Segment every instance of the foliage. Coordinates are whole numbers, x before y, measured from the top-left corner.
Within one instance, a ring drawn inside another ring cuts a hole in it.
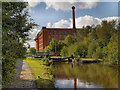
[[[75,43],[73,47],[74,47],[74,51],[73,55],[77,58],[78,57],[85,58],[87,54],[87,47],[85,43],[84,43],[79,42]],[[72,51],[73,51],[73,50],[72,49]]]
[[[36,51],[35,47],[32,47],[28,49],[30,50],[28,51],[32,52],[36,52]]]
[[[47,47],[45,47],[44,51],[47,52],[51,51],[50,50],[49,44]]]
[[[57,43],[55,39],[52,39],[49,45],[49,47],[50,51],[55,52],[56,43]]]
[[[94,53],[96,53],[96,50],[99,45],[96,41],[91,41],[88,47],[88,57],[92,58]]]
[[[111,38],[111,40],[108,45],[104,48],[104,51],[105,59],[109,61],[109,64],[118,64],[118,33],[115,33]]]
[[[24,44],[28,39],[29,41],[29,34],[28,32],[33,28],[31,27],[36,25],[32,22],[32,20],[28,14],[28,12],[27,8],[28,4],[24,2],[3,2],[2,5],[2,38],[3,36],[2,41],[2,77],[3,75],[2,80],[3,81],[2,84],[5,84],[11,81],[14,74],[14,73],[16,66],[16,60],[17,58],[21,58],[24,57],[24,56],[26,52],[26,48]]]
[[[62,49],[65,45],[66,44],[62,41],[58,41],[57,46],[57,52],[60,53]]]
[[[114,21],[102,21],[102,23],[95,26],[94,25],[92,26],[88,26],[80,28],[82,29],[77,30],[77,33],[76,33],[74,38],[73,38],[69,36],[66,37],[64,41],[65,45],[65,47],[64,45],[61,51],[62,56],[67,57],[72,56],[70,55],[74,55],[76,58],[80,57],[84,57],[100,59],[104,59],[104,60],[109,62],[109,64],[118,64],[118,32],[119,26],[116,22],[116,21],[112,20]]]
[[[64,46],[61,51],[61,55],[64,57],[67,57],[68,55],[68,50],[66,46]]]
[[[103,51],[101,47],[99,45],[96,49],[96,50],[93,55],[93,58],[100,59],[104,58],[103,57]]]
[[[48,66],[50,64],[49,60],[50,59],[45,56],[42,60],[45,65]]]
[[[65,38],[64,43],[68,46],[74,43],[74,39],[69,35]]]
[[[98,39],[99,44],[100,42],[101,47],[107,46],[108,42],[109,43],[111,36],[114,30],[115,33],[115,23],[117,22],[113,21],[109,22],[105,21],[102,21],[101,26],[97,28],[96,35],[97,33]]]
[[[50,43],[50,45],[49,45],[46,47],[45,47],[44,51],[49,52],[55,52],[55,50],[56,48],[56,52],[59,53],[60,53],[62,48],[63,48],[64,45],[65,47],[65,43],[62,41],[57,41],[54,39],[52,39]]]

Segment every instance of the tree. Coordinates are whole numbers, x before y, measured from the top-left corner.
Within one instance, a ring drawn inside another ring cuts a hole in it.
[[[97,33],[98,39],[99,44],[100,42],[101,47],[107,46],[107,45],[109,42],[112,35],[115,30],[115,23],[117,22],[113,21],[108,22],[106,21],[102,21],[101,26],[97,28],[96,35]]]
[[[74,39],[69,35],[65,38],[64,43],[68,46],[74,43]]]
[[[88,47],[88,57],[91,57],[92,59],[94,52],[95,54],[97,47],[100,45],[95,41],[91,41]]]
[[[61,55],[64,57],[67,57],[68,55],[68,50],[66,46],[64,46],[61,51]]]
[[[57,46],[57,41],[54,39],[53,38],[50,42],[49,47],[50,51],[55,52],[56,44]]]
[[[109,44],[105,47],[104,48],[104,55],[105,55],[104,59],[107,60],[108,60],[109,64],[118,64],[119,60],[118,62],[119,58],[118,60],[118,33],[115,33],[111,38]]]
[[[74,53],[73,54],[77,59],[80,55],[80,57],[85,58],[87,54],[87,47],[86,43],[80,42],[76,42],[73,47],[74,47],[74,51],[73,49]]]
[[[28,49],[30,50],[28,51],[32,52],[36,52],[36,51],[35,47],[32,47]]]
[[[24,57],[24,56],[26,52],[26,48],[24,44],[26,43],[26,41],[30,39],[29,36],[29,32],[32,28],[32,27],[36,25],[36,23],[35,25],[33,21],[32,23],[32,20],[29,15],[28,12],[27,8],[28,4],[24,2],[3,2],[2,5],[2,38],[3,36],[2,41],[2,76],[3,76],[2,78],[3,84],[7,83],[11,81],[14,74],[14,73],[16,66],[16,62],[17,58],[21,58]]]
[[[63,41],[58,41],[57,44],[57,52],[60,53],[62,48],[66,45],[65,44]]]

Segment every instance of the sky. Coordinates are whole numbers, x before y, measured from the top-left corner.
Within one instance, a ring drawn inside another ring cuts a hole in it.
[[[45,2],[47,1],[39,2],[28,2],[29,4],[29,13],[31,17],[34,21],[35,23],[39,25],[39,26],[34,28],[30,34],[30,36],[31,40],[27,42],[29,43],[31,47],[36,47],[35,40],[34,42],[35,37],[39,31],[40,31],[43,26],[45,26],[49,28],[72,28],[72,6],[75,6],[75,15],[76,27],[79,28],[80,28],[87,25],[95,25],[99,24],[104,20],[110,21],[114,19],[115,21],[118,17],[118,2],[100,2],[100,0],[92,0],[96,2],[77,2],[77,0],[73,0],[70,2]],[[84,0],[80,0],[82,1]]]

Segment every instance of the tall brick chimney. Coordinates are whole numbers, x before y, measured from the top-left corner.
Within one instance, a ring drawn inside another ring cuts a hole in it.
[[[73,21],[73,28],[76,28],[75,23],[75,7],[73,5],[72,9],[72,13]]]

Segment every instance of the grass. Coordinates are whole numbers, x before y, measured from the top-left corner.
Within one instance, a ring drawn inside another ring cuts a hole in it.
[[[91,61],[97,60],[102,61],[102,59],[98,59],[92,58],[80,58],[80,60]]]
[[[51,56],[51,58],[64,58],[66,57],[58,56]]]
[[[91,61],[97,60],[102,61],[104,60],[100,59],[90,58],[80,58],[80,60]],[[66,57],[58,56],[53,56],[50,58],[64,58]]]
[[[51,75],[49,71],[50,67],[51,66],[44,66],[42,61],[40,60],[22,60],[25,62],[31,67],[32,73],[33,73],[37,84],[37,88],[49,88],[55,86],[51,84],[53,84],[53,79],[52,81],[53,75]],[[40,77],[41,78],[38,78],[38,74]]]

